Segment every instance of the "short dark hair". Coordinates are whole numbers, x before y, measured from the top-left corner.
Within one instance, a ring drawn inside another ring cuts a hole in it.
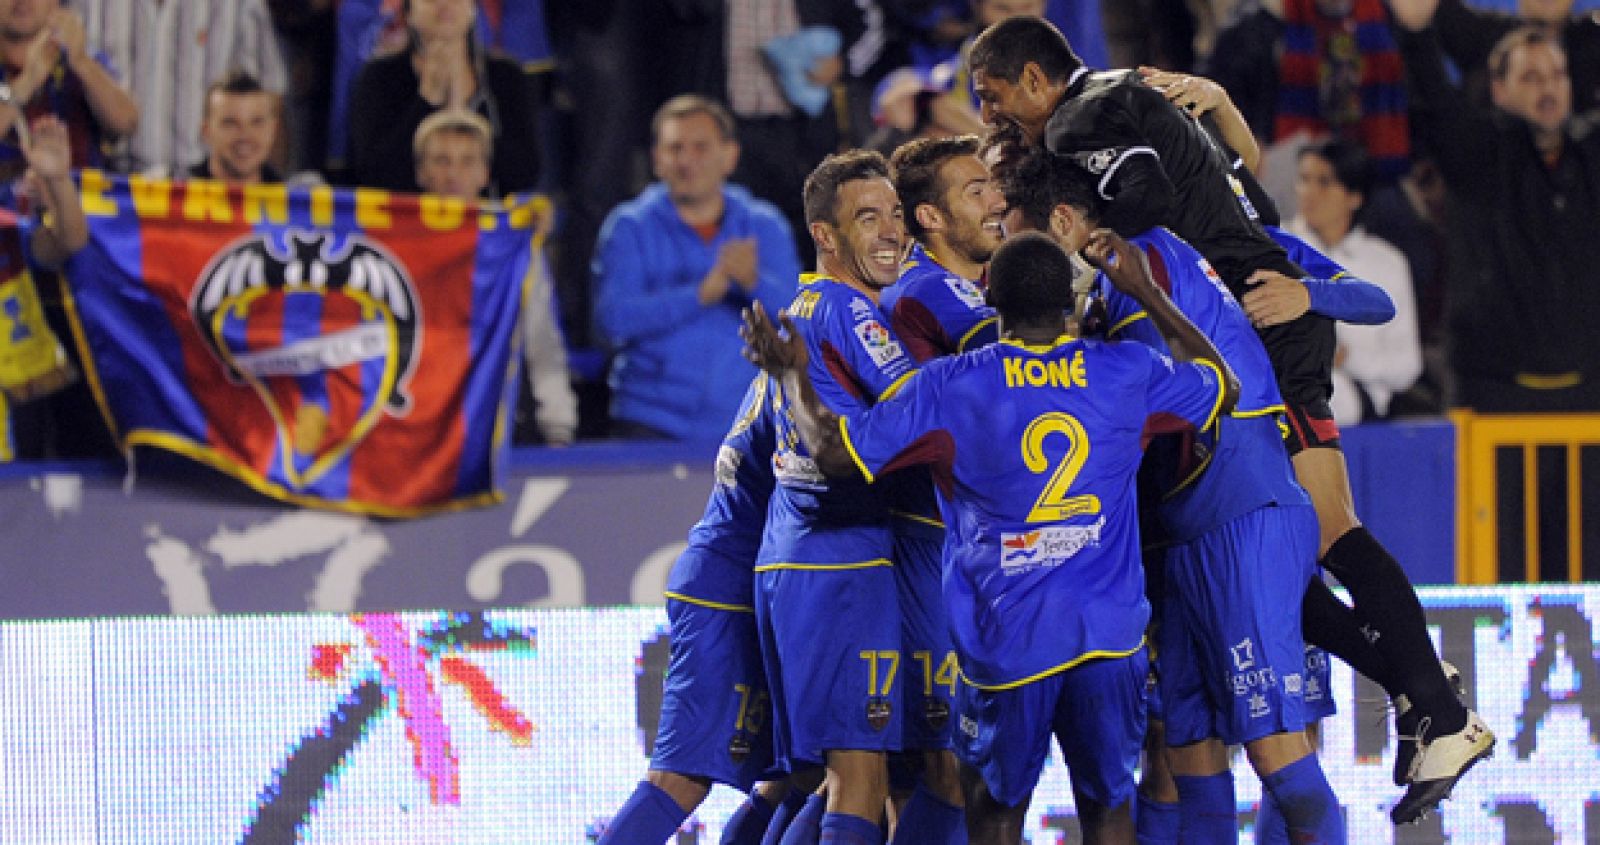
[[[1315,156],[1329,163],[1336,181],[1348,191],[1361,194],[1364,199],[1371,196],[1371,188],[1375,177],[1371,161],[1365,149],[1358,143],[1336,138],[1310,144],[1301,149],[1297,157]]]
[[[727,108],[716,100],[697,94],[682,94],[673,97],[664,103],[656,112],[651,121],[652,144],[659,140],[662,125],[668,120],[680,119],[701,113],[710,118],[716,126],[724,141],[736,140],[736,126],[734,118]]]
[[[1038,232],[1025,232],[1006,238],[992,256],[987,273],[987,299],[1006,323],[1034,323],[1055,315],[1064,315],[1075,304],[1071,284],[1075,271],[1068,255],[1049,235]]]
[[[943,195],[949,188],[940,177],[940,171],[946,162],[959,157],[976,155],[982,143],[976,135],[963,135],[952,137],[915,139],[902,145],[895,150],[889,161],[892,182],[904,209],[905,224],[909,233],[919,239],[926,233],[915,217],[915,210],[919,205],[928,204],[948,214]]]
[[[1025,222],[1032,228],[1047,231],[1051,212],[1058,205],[1064,204],[1080,210],[1093,222],[1103,217],[1105,203],[1098,193],[1098,187],[1092,175],[1069,159],[1054,154],[1043,148],[1029,148],[1008,164],[999,180],[999,185],[1008,207],[1020,212]]]
[[[1037,64],[1051,82],[1058,83],[1068,81],[1072,74],[1084,66],[1066,39],[1054,25],[1040,17],[1019,16],[1005,19],[992,25],[974,40],[968,58],[970,72],[975,74],[981,70],[987,76],[1013,83],[1018,81],[1026,64],[1030,62]]]
[[[203,117],[209,115],[211,95],[219,92],[236,95],[261,94],[271,94],[262,85],[257,77],[242,69],[236,67],[228,70],[208,86],[203,103]]]
[[[872,150],[857,149],[826,156],[806,178],[803,189],[804,212],[807,225],[819,221],[837,224],[836,213],[837,194],[843,184],[856,180],[889,177],[888,165],[882,154]]]
[[[1504,35],[1494,46],[1488,58],[1487,66],[1493,79],[1504,81],[1509,71],[1510,58],[1513,52],[1524,47],[1548,45],[1554,47],[1565,56],[1565,50],[1560,40],[1542,27],[1534,26],[1525,26],[1513,30]]]

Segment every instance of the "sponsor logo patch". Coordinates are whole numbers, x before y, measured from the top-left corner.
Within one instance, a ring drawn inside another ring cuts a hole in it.
[[[737,450],[728,445],[722,445],[719,450],[715,464],[715,483],[720,486],[728,488],[735,486],[738,471],[741,461],[741,455]]]
[[[970,308],[975,310],[985,307],[984,294],[970,281],[959,276],[947,275],[945,279],[945,283],[955,296]]]
[[[873,363],[881,368],[903,357],[902,347],[885,326],[874,318],[856,323],[854,330]]]
[[[1041,568],[1058,566],[1073,557],[1085,548],[1099,546],[1105,521],[1103,516],[1091,525],[1050,526],[1020,533],[1004,532],[1001,536],[1001,568],[1004,575],[1019,575]]]

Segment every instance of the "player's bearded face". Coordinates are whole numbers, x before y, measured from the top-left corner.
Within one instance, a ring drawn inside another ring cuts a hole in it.
[[[883,178],[853,180],[841,185],[836,202],[837,218],[835,245],[836,259],[855,280],[872,288],[882,288],[894,283],[898,278],[905,237],[900,203],[889,181]]]
[[[951,160],[941,168],[941,177],[946,188],[941,210],[950,224],[945,236],[951,249],[958,252],[966,259],[978,263],[986,263],[1003,239],[1002,218],[1006,208],[1004,197],[989,175],[987,168],[974,155]]]

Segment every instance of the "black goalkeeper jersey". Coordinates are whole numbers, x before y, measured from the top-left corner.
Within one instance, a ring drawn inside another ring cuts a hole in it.
[[[1207,258],[1236,297],[1243,298],[1250,275],[1260,269],[1275,270],[1296,279],[1305,275],[1261,226],[1260,214],[1242,178],[1234,173],[1234,157],[1205,131],[1200,123],[1143,82],[1135,70],[1076,74],[1045,128],[1045,146],[1054,153],[1066,156],[1098,178],[1099,195],[1107,201],[1104,223],[1128,238],[1159,225],[1172,230]],[[1285,398],[1292,404],[1324,403],[1331,394],[1331,363],[1336,344],[1333,321],[1309,312],[1297,320],[1261,331]]]

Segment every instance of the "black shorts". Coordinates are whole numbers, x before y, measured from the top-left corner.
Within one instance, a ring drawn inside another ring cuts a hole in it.
[[[1332,394],[1332,368],[1337,345],[1334,320],[1308,311],[1295,320],[1258,331],[1273,368],[1282,398],[1288,406],[1325,407]],[[1306,272],[1280,255],[1258,255],[1249,263],[1236,262],[1231,266],[1239,275],[1224,277],[1235,296],[1242,300],[1250,288],[1246,280],[1254,268],[1275,270],[1292,278],[1303,278]]]
[[[1308,448],[1340,448],[1339,430],[1328,402],[1324,400],[1311,404],[1286,403],[1287,427],[1284,438],[1288,453],[1291,457]]]

